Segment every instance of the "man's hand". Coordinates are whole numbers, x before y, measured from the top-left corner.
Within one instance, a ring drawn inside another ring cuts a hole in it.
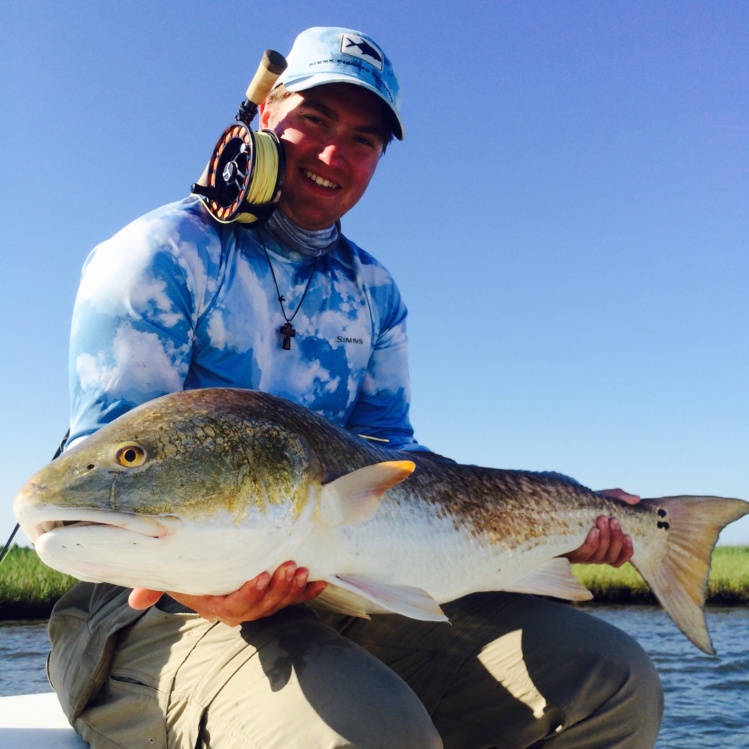
[[[588,534],[583,545],[574,551],[564,555],[571,563],[584,564],[608,564],[617,568],[629,561],[633,555],[633,543],[631,537],[623,533],[618,520],[614,517],[599,516],[594,527]],[[622,501],[628,504],[637,504],[640,500],[640,496],[632,495],[620,489],[601,490],[604,496]]]
[[[237,626],[243,623],[269,616],[288,606],[307,602],[321,593],[327,585],[324,581],[308,582],[309,571],[302,567],[298,568],[294,562],[290,561],[283,564],[271,575],[267,572],[262,573],[233,593],[220,596],[198,596],[169,592],[170,596],[210,621],[220,621],[230,626]],[[156,603],[163,596],[162,592],[141,588],[136,588],[131,591],[128,601],[131,607],[137,609],[144,609]]]

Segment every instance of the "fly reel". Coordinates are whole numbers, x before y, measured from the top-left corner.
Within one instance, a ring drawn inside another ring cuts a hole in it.
[[[207,169],[207,186],[197,183],[192,186],[192,192],[203,197],[208,210],[219,222],[228,223],[236,221],[243,223],[263,222],[268,219],[277,206],[284,180],[285,168],[284,151],[278,138],[271,130],[253,132],[245,122],[239,122],[227,127],[217,143]]]
[[[200,196],[213,217],[220,222],[253,224],[266,221],[274,211],[280,198],[285,174],[285,161],[283,147],[275,133],[269,130],[251,131],[250,123],[278,77],[286,68],[286,59],[277,52],[267,49],[236,116],[237,123],[228,126],[217,142],[210,160],[200,180],[192,185],[192,192]]]

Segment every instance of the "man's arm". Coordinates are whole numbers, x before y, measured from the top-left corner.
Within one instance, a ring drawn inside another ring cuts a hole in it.
[[[139,404],[164,394],[182,389],[190,360],[196,304],[190,289],[197,285],[189,276],[189,267],[198,265],[197,260],[188,263],[180,252],[183,244],[195,245],[175,239],[175,246],[155,239],[151,232],[163,227],[164,234],[171,225],[166,219],[152,216],[139,219],[96,248],[87,259],[74,307],[70,342],[71,440],[87,435]],[[170,228],[171,235],[180,238],[179,228]]]

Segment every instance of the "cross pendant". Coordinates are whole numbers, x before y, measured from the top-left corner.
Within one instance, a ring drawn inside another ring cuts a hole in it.
[[[296,336],[296,332],[291,323],[288,321],[279,329],[279,333],[284,336],[283,342],[282,346],[283,350],[290,350],[291,346],[291,338]]]

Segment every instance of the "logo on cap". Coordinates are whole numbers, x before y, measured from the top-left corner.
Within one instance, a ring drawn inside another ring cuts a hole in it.
[[[382,72],[383,69],[383,62],[384,58],[382,52],[374,45],[360,36],[344,33],[341,37],[341,53],[346,54],[359,59],[372,65]]]

